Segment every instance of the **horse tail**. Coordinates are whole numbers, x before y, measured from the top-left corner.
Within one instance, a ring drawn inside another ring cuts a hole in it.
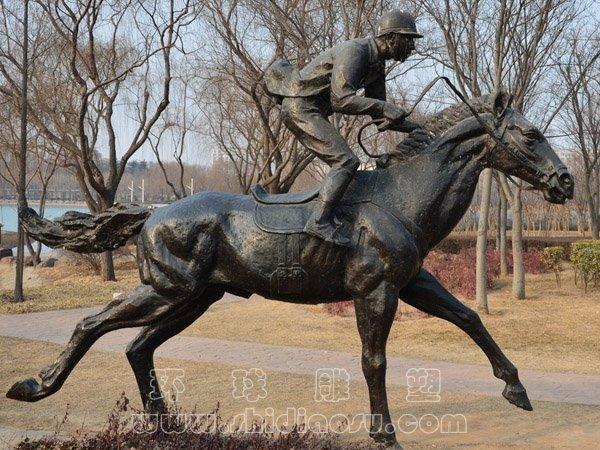
[[[102,212],[95,215],[73,211],[69,211],[59,218],[51,221],[40,217],[33,209],[26,207],[19,208],[19,216],[27,233],[34,239],[52,248],[62,248],[80,253],[99,253],[115,249],[124,246],[128,239],[138,234],[151,213],[149,208],[139,206],[127,207],[118,204]]]

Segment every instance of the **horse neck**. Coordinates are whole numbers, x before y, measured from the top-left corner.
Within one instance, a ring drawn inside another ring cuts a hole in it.
[[[392,206],[398,215],[406,220],[406,227],[413,227],[413,234],[417,240],[423,256],[452,231],[468,209],[475,191],[479,175],[484,167],[483,157],[489,143],[488,137],[478,121],[469,117],[443,134],[433,145],[433,150],[413,158],[409,164],[390,167],[396,186],[394,192],[398,197]]]

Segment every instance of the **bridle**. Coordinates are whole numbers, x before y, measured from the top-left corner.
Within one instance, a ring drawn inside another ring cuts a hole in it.
[[[495,123],[493,128],[486,122],[464,96],[446,76],[438,76],[431,81],[423,90],[411,108],[407,113],[405,118],[409,116],[414,112],[415,108],[421,101],[425,95],[438,81],[443,80],[446,84],[459,98],[468,108],[471,113],[490,137],[501,147],[505,150],[521,164],[529,169],[543,182],[547,183],[554,175],[559,176],[558,171],[567,167],[560,167],[549,173],[543,171],[518,149],[504,139],[507,127],[504,113],[502,120]],[[384,119],[375,119],[364,124],[359,130],[357,138],[359,145],[365,154],[372,158],[379,158],[385,155],[375,155],[368,152],[362,142],[362,133],[365,128],[373,124],[379,124],[383,123]],[[509,175],[505,175],[513,184],[518,185]]]

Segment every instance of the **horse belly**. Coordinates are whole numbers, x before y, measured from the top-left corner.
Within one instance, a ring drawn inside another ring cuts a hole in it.
[[[244,221],[246,226],[230,226],[228,230],[224,230],[225,240],[219,247],[217,254],[217,262],[211,278],[211,283],[218,284],[233,291],[258,294],[266,298],[291,302],[312,304],[339,301],[349,299],[344,286],[346,254],[347,250],[325,243],[318,239],[302,234],[291,235],[267,233],[257,228],[253,222]]]

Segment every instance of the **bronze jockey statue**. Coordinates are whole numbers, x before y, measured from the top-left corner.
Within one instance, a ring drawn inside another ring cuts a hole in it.
[[[265,72],[264,84],[268,93],[276,98],[281,104],[284,123],[300,142],[332,168],[324,180],[312,215],[308,221],[304,231],[309,234],[338,245],[349,245],[349,239],[341,233],[334,219],[334,211],[359,166],[359,160],[351,150],[348,144],[328,118],[334,112],[351,115],[368,115],[372,118],[382,120],[379,130],[391,129],[403,132],[410,132],[419,126],[406,120],[406,111],[386,101],[385,72],[385,61],[392,59],[402,62],[406,60],[415,48],[413,39],[424,37],[417,32],[414,18],[409,14],[395,9],[383,15],[378,24],[376,36],[372,38],[359,38],[346,41],[320,54],[299,72],[287,60],[280,60],[272,64]],[[364,87],[364,97],[356,93]]]

